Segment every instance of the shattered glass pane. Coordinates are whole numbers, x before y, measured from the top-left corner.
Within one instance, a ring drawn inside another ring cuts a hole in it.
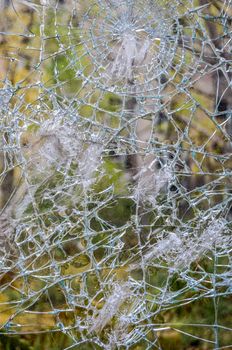
[[[232,211],[232,145],[232,0],[16,0],[0,0],[0,172],[0,349],[72,349],[131,349],[188,350],[231,349],[232,243],[231,229]]]

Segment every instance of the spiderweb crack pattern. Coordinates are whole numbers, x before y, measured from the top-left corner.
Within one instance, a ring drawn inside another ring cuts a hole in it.
[[[231,79],[232,45],[231,27],[232,0],[118,0],[15,0],[11,2],[5,0],[0,3],[0,124],[1,142],[0,165],[1,169],[0,204],[0,339],[21,339],[35,347],[45,334],[57,340],[56,349],[157,349],[161,350],[176,349],[230,349],[232,345],[231,318],[231,219],[231,176],[232,102]]]

